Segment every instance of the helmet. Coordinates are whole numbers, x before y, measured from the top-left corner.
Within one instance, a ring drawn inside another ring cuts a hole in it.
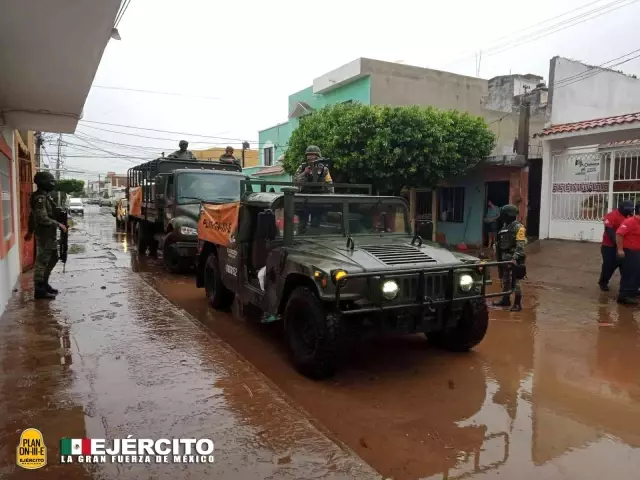
[[[321,156],[321,152],[318,146],[313,145],[309,145],[305,151],[305,156],[307,155],[314,154],[318,156]]]
[[[515,217],[518,215],[519,211],[518,207],[512,204],[508,204],[501,207],[501,214],[505,216],[511,217]]]
[[[50,172],[46,171],[40,171],[35,174],[33,181],[39,188],[46,191],[50,191],[54,189],[56,184],[56,181],[54,177]]]

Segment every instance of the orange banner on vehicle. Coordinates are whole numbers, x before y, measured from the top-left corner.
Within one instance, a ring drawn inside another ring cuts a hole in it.
[[[130,215],[137,217],[142,217],[141,209],[142,197],[142,187],[131,187],[129,190],[129,209]]]
[[[203,203],[201,209],[198,226],[198,235],[199,239],[223,246],[229,246],[231,237],[235,235],[238,225],[240,202],[235,202],[226,204],[209,204]]]

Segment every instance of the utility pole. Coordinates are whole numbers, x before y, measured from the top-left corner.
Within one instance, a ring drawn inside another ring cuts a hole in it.
[[[43,134],[39,131],[35,133],[35,144],[36,150],[35,154],[36,166],[37,171],[38,169],[39,171],[42,166],[41,157],[41,149],[43,142],[42,135]]]
[[[520,108],[518,135],[517,149],[516,153],[524,156],[525,160],[528,160],[530,128],[530,102],[528,96],[528,89],[530,88],[525,86],[525,93],[522,98]]]
[[[56,180],[60,180],[61,159],[62,136],[62,133],[60,133],[58,139],[57,151],[56,172]]]
[[[250,146],[249,142],[245,141],[242,144],[242,168],[245,168],[245,151],[250,148]]]

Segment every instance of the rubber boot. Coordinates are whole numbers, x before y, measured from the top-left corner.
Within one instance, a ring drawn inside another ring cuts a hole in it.
[[[522,294],[520,293],[516,293],[515,296],[514,303],[510,310],[513,312],[517,312],[522,310],[521,299],[522,301]]]
[[[498,307],[510,307],[511,305],[510,296],[506,295],[504,296],[503,296],[501,300],[493,302],[492,305]]]
[[[638,301],[634,298],[630,297],[622,297],[618,296],[617,303],[624,305],[637,305]]]
[[[57,298],[53,294],[48,292],[46,287],[46,283],[39,283],[35,285],[34,292],[34,298],[37,299],[53,299]]]
[[[48,282],[49,278],[48,275],[45,279],[46,291],[51,294],[56,295],[60,292],[56,289],[54,289]]]

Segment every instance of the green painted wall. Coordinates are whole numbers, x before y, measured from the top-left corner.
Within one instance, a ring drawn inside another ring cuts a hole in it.
[[[349,101],[358,102],[366,105],[370,105],[371,87],[371,81],[370,77],[364,77],[348,84],[342,86],[325,94],[313,95],[313,87],[306,88],[289,96],[288,103],[288,111],[291,112],[295,107],[297,102],[304,102],[314,109],[319,109],[325,106]],[[274,161],[284,154],[286,150],[288,141],[292,133],[298,125],[299,120],[296,117],[282,124],[263,130],[259,132],[260,158],[260,164],[264,166],[264,149],[272,145],[275,147]]]

